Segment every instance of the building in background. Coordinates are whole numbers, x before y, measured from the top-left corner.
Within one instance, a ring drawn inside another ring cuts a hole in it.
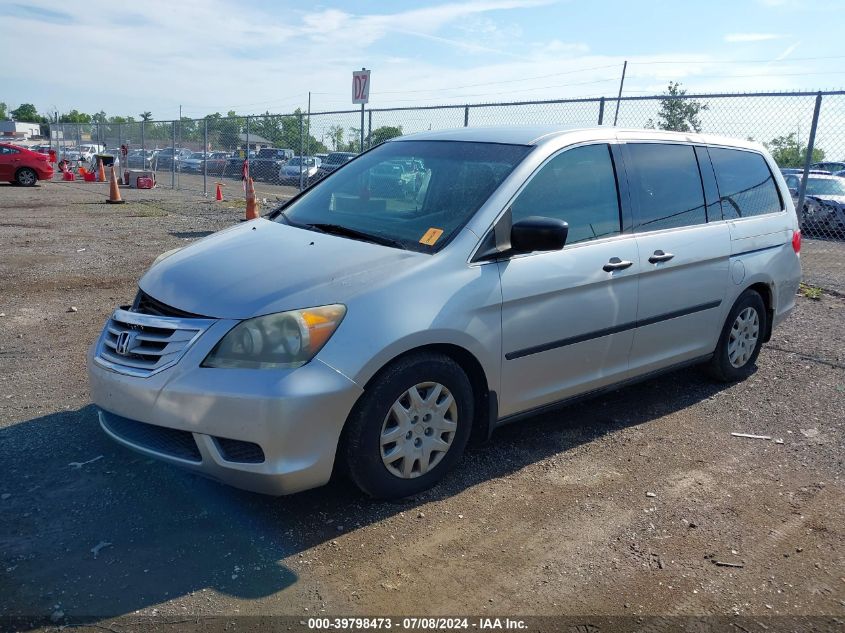
[[[0,121],[0,138],[9,139],[16,139],[27,140],[41,137],[41,125],[37,123],[16,122],[10,119],[5,121]]]

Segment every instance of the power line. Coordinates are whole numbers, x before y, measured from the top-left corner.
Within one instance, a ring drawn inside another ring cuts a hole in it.
[[[523,77],[518,79],[506,80],[468,84],[451,88],[437,88],[437,90],[459,90],[474,87],[512,83],[572,74],[593,70],[610,68],[619,66],[616,64],[611,64],[555,73],[527,77]],[[429,92],[433,89],[420,89],[416,90],[407,90],[379,91],[379,94],[393,94],[398,93],[403,94],[414,93]]]

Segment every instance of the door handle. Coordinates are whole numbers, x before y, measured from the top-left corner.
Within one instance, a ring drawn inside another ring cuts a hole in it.
[[[654,264],[671,260],[675,255],[671,253],[666,253],[661,250],[655,250],[652,256],[650,256],[648,261],[653,264]]]
[[[603,266],[603,270],[607,272],[612,272],[616,270],[622,270],[632,266],[633,262],[631,261],[624,261],[617,257],[611,257],[608,263]]]

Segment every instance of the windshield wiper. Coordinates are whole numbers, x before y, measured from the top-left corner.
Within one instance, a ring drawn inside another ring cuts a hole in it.
[[[324,233],[347,237],[402,249],[406,248],[404,244],[398,240],[379,235],[375,235],[340,225],[329,223],[310,223],[302,225],[305,228],[313,228]]]

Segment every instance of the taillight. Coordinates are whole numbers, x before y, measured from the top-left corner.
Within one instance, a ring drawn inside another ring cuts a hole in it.
[[[793,234],[792,241],[792,246],[795,253],[798,254],[800,253],[801,245],[801,234],[800,230],[796,230]]]

